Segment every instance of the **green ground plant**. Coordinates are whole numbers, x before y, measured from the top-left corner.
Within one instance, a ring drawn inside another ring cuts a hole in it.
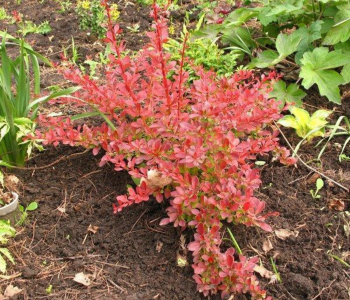
[[[27,135],[33,135],[36,125],[34,121],[38,113],[39,105],[53,98],[68,94],[76,90],[76,88],[72,88],[56,92],[33,100],[33,95],[40,95],[40,79],[39,60],[49,65],[51,65],[47,59],[35,51],[27,44],[22,40],[17,39],[1,31],[0,36],[2,39],[0,46],[0,96],[1,100],[0,105],[0,164],[7,167],[12,166],[23,166],[26,158],[30,156],[33,148],[42,149],[37,140],[27,139]],[[17,48],[19,53],[17,57],[11,60],[7,52],[7,47]]]
[[[316,181],[316,188],[315,190],[311,189],[310,192],[311,195],[313,199],[317,199],[321,198],[321,195],[319,194],[320,190],[324,187],[324,181],[320,178],[319,177]]]
[[[325,133],[325,127],[328,122],[326,119],[332,112],[327,110],[318,110],[311,115],[305,110],[301,108],[295,106],[290,108],[291,115],[287,115],[278,121],[279,124],[285,127],[289,127],[295,129],[297,135],[302,138],[307,140],[309,142],[315,137],[319,136],[323,137]]]
[[[0,247],[0,272],[5,273],[6,273],[7,267],[7,263],[5,259],[5,258],[13,264],[15,263],[14,259],[11,253],[6,246],[8,242],[9,238],[14,237],[16,233],[16,230],[5,221],[4,220],[0,220],[0,244],[4,247]]]
[[[31,33],[40,34],[48,34],[52,29],[50,26],[48,21],[45,21],[38,25],[37,26],[34,22],[27,20],[16,23],[19,25],[19,29],[16,31],[19,33],[24,37],[29,34]]]
[[[78,0],[77,5],[77,13],[79,17],[79,25],[82,30],[90,30],[92,34],[93,34],[100,38],[104,37],[107,31],[105,26],[107,22],[107,17],[105,11],[104,5],[102,4],[100,0]],[[110,10],[111,19],[114,21],[117,21],[120,15],[117,4],[112,4]]]
[[[350,82],[350,3],[345,0],[287,0],[264,1],[254,1],[252,7],[245,7],[237,9],[230,13],[221,24],[209,24],[194,33],[197,38],[207,37],[214,41],[219,37],[222,43],[229,49],[241,51],[251,61],[250,67],[266,68],[281,64],[289,66],[299,70],[299,76],[302,86],[307,89],[314,85],[318,87],[320,94],[327,97],[329,101],[340,104],[341,99],[339,86]]]

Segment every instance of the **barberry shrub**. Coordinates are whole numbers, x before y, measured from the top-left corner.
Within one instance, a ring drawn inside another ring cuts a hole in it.
[[[167,210],[168,217],[161,221],[162,226],[172,222],[175,227],[190,227],[196,229],[193,240],[187,247],[193,254],[194,278],[200,291],[205,295],[221,293],[223,297],[237,293],[250,293],[253,299],[266,299],[266,292],[260,288],[253,271],[258,259],[236,254],[233,248],[222,250],[222,235],[220,231],[224,222],[249,226],[255,225],[269,232],[272,228],[265,222],[267,215],[261,215],[266,203],[254,197],[254,191],[260,186],[259,171],[253,168],[256,157],[272,154],[283,163],[293,163],[288,151],[278,144],[277,132],[273,128],[273,121],[280,118],[279,103],[268,96],[275,78],[274,74],[258,77],[251,71],[240,71],[228,78],[218,78],[215,73],[198,69],[199,79],[188,85],[188,74],[183,70],[184,48],[181,62],[170,61],[170,54],[164,52],[162,46],[168,39],[166,12],[160,11],[155,4],[152,13],[155,20],[152,32],[148,32],[150,42],[133,57],[124,54],[125,42],[116,40],[120,31],[118,25],[109,27],[106,40],[113,52],[109,57],[109,62],[100,81],[82,74],[77,68],[64,66],[61,70],[67,79],[82,87],[77,94],[77,104],[86,106],[89,112],[84,115],[99,115],[103,117],[101,126],[76,125],[74,118],[39,116],[42,129],[35,137],[43,140],[45,144],[66,144],[91,148],[96,155],[103,148],[104,154],[99,164],[112,163],[117,171],[126,170],[135,178],[141,178],[140,184],[134,188],[129,186],[127,195],[118,196],[114,209],[115,214],[130,205],[148,200],[153,194],[158,202],[169,198],[170,205]]]

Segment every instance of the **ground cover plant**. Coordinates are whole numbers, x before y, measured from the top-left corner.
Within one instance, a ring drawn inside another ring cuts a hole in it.
[[[32,158],[23,169],[13,169],[6,172],[16,173],[23,183],[20,189],[20,199],[25,211],[30,209],[35,202],[39,204],[38,209],[30,212],[25,227],[18,228],[16,237],[6,245],[15,259],[16,265],[8,265],[7,274],[1,275],[0,292],[3,296],[19,287],[18,299],[96,299],[101,300],[170,299],[198,300],[222,298],[217,294],[204,297],[202,293],[195,293],[196,284],[193,280],[193,256],[186,246],[193,241],[196,229],[190,226],[184,232],[172,226],[159,226],[159,222],[166,217],[165,209],[170,205],[167,199],[159,203],[152,198],[137,205],[128,206],[113,216],[112,206],[116,197],[127,193],[126,186],[137,188],[141,181],[150,184],[154,178],[159,181],[159,174],[146,166],[141,179],[134,178],[136,185],[126,173],[113,171],[113,162],[97,167],[105,152],[102,151],[95,157],[80,148],[45,146],[46,150]],[[253,273],[259,278],[261,288],[275,299],[322,300],[347,299],[349,282],[347,277],[349,224],[348,193],[324,177],[321,190],[317,173],[312,173],[299,161],[296,167],[286,167],[277,162],[272,162],[270,156],[258,155],[257,160],[249,159],[252,168],[259,169],[261,185],[254,190],[254,196],[266,202],[266,211],[281,214],[267,220],[274,232],[265,232],[255,225],[249,227],[222,221],[220,249],[224,252],[231,247],[235,247],[234,260],[238,262],[240,252],[246,257],[260,257]],[[89,65],[94,66],[94,58],[103,65],[108,57],[100,57],[100,53],[110,54],[100,42],[79,28],[79,20],[75,11],[76,0],[63,11],[59,1],[48,0],[42,1],[22,0],[20,5],[0,1],[8,12],[16,11],[38,24],[48,19],[53,31],[48,36],[29,34],[26,38],[33,48],[47,55],[56,62],[60,61],[63,45],[71,61],[83,62],[86,54]],[[349,110],[346,86],[342,86],[343,98],[341,106],[335,106],[323,99],[314,88],[308,90],[305,99],[310,116],[318,109],[333,110],[324,129],[323,143],[317,148],[313,146],[323,138],[316,137],[308,143],[304,142],[297,153],[303,160],[329,177],[335,179],[345,187],[349,187],[349,150],[346,144],[348,132],[344,116],[348,116]],[[132,2],[123,3],[118,1],[120,28],[124,30],[118,36],[126,40],[126,49],[137,50],[147,39],[144,33],[150,24],[149,9]],[[196,25],[196,13],[192,14],[193,4],[179,3],[180,10],[170,12],[172,38],[183,26],[178,22],[189,12],[190,28]],[[69,116],[82,112],[82,106],[72,106],[72,100],[64,103],[40,107],[45,113]],[[41,86],[58,90],[66,85],[53,69],[42,66]],[[281,81],[277,81],[281,88],[271,97],[287,101],[286,94],[295,90],[295,85],[286,85]],[[75,124],[82,126],[84,122],[92,126],[101,124],[97,117],[102,115],[90,107],[92,117],[85,120],[73,118]],[[294,149],[300,141],[295,132],[280,127]],[[0,22],[12,35],[16,35],[17,27],[5,20]],[[99,87],[104,84],[99,79],[104,73],[98,65],[93,76]],[[252,296],[236,294],[235,300],[249,300]],[[183,46],[180,42],[178,58],[181,62]],[[173,181],[165,190],[176,189]],[[209,5],[218,12],[217,2]],[[261,87],[268,88],[269,82],[265,80]],[[167,77],[172,83],[174,79],[172,72]],[[322,146],[324,154],[316,160]],[[83,283],[73,280],[79,275]],[[183,96],[189,100],[192,94],[188,93]],[[202,172],[190,176],[202,177]],[[246,134],[240,138],[246,143]],[[136,23],[137,29],[129,31]],[[279,63],[276,70],[282,71]],[[127,122],[136,122],[132,117]],[[235,4],[229,4],[227,11]],[[182,68],[187,68],[186,60]]]
[[[348,1],[292,1],[253,1],[251,6],[243,6],[233,11],[221,9],[215,15],[226,16],[216,20],[215,24],[210,24],[195,33],[199,37],[205,36],[215,40],[219,36],[221,40],[229,49],[242,52],[251,60],[250,67],[265,68],[283,64],[285,71],[299,69],[298,75],[304,88],[308,89],[315,84],[319,90],[320,94],[327,97],[329,101],[340,104],[341,99],[339,86],[350,82],[349,73],[350,68],[349,49],[350,28],[349,13],[350,9]],[[291,98],[294,93],[287,93]]]
[[[240,71],[231,77],[219,79],[215,72],[199,70],[199,79],[189,86],[187,82],[188,73],[183,71],[184,51],[179,65],[169,59],[170,55],[164,52],[162,46],[168,39],[166,20],[158,7],[154,4],[155,31],[147,33],[151,42],[134,57],[123,56],[124,42],[117,39],[120,28],[110,26],[106,39],[114,53],[110,54],[105,76],[106,82],[100,83],[80,73],[78,69],[63,69],[64,76],[83,88],[76,96],[78,105],[84,104],[93,109],[88,113],[71,118],[39,116],[40,125],[49,129],[37,133],[36,138],[55,145],[59,143],[90,148],[97,154],[101,148],[106,151],[101,160],[101,165],[109,162],[115,164],[115,170],[126,170],[136,179],[141,180],[136,188],[128,187],[128,195],[117,197],[118,202],[113,206],[116,213],[128,206],[148,200],[151,194],[160,202],[171,196],[168,218],[162,220],[161,225],[171,223],[184,229],[188,226],[196,228],[194,239],[188,246],[194,257],[193,267],[199,291],[206,295],[220,293],[224,296],[234,293],[249,292],[254,299],[265,299],[267,293],[260,289],[253,273],[257,258],[249,259],[241,254],[237,260],[233,247],[222,251],[220,247],[222,242],[220,230],[224,222],[257,226],[271,232],[271,227],[265,223],[266,215],[261,214],[265,205],[254,196],[254,190],[258,188],[260,181],[258,172],[252,168],[252,161],[259,155],[265,156],[272,151],[275,158],[285,163],[294,163],[294,159],[288,157],[289,151],[279,146],[276,131],[271,126],[280,116],[279,103],[274,99],[269,99],[271,84],[275,79],[273,74],[259,78],[249,71]],[[89,127],[85,124],[77,128],[73,121],[86,116],[101,115],[105,122],[100,126]]]

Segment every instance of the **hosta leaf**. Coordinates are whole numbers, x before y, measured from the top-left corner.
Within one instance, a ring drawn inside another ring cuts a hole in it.
[[[310,117],[309,113],[305,110],[294,106],[295,107],[290,108],[290,112],[295,116],[295,119],[298,125],[298,127],[307,127],[307,125],[310,121]]]
[[[284,81],[280,80],[274,84],[272,93],[271,91],[269,96],[277,99],[275,100],[279,100],[283,102],[283,104],[288,103],[293,103],[297,106],[301,106],[302,102],[301,100],[306,96],[306,93],[300,89],[299,89],[298,85],[294,84],[290,84],[287,89],[286,84]]]
[[[333,70],[327,70],[329,69],[336,68],[344,65],[350,63],[350,57],[343,54],[340,50],[329,52],[329,48],[321,47],[322,48],[317,48],[312,52],[306,52],[301,61],[302,64],[299,76],[303,78],[302,85],[308,90],[313,84],[317,84],[321,95],[326,96],[331,101],[340,104],[340,96],[339,85],[345,82],[340,74]]]
[[[339,12],[335,15],[334,20],[335,24],[332,27],[328,32],[324,39],[323,44],[326,45],[332,45],[336,44],[340,42],[346,42],[350,37],[350,4],[345,4],[347,5],[342,5],[338,6],[339,10]]]
[[[294,116],[290,115],[287,115],[285,116],[277,122],[280,124],[285,127],[287,127],[294,128],[294,129],[298,128],[298,125],[296,121]]]
[[[332,114],[332,111],[328,110],[324,110],[320,109],[313,113],[312,117],[311,115],[311,120],[316,119],[326,119],[328,117]]]

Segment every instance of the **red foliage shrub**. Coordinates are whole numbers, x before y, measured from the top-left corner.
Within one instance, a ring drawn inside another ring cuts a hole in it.
[[[257,258],[237,257],[232,247],[223,252],[219,249],[222,242],[220,230],[224,222],[257,226],[267,231],[272,229],[265,221],[267,216],[262,214],[265,204],[254,196],[254,191],[260,186],[259,172],[253,168],[257,155],[266,155],[271,152],[284,163],[292,163],[289,152],[278,144],[277,132],[273,130],[272,122],[280,117],[278,102],[268,97],[272,82],[275,78],[274,74],[257,78],[252,71],[239,71],[231,78],[218,78],[214,72],[199,71],[200,79],[189,85],[185,82],[189,75],[182,71],[182,64],[170,60],[170,55],[162,51],[162,44],[168,39],[165,13],[154,6],[153,14],[155,19],[154,31],[149,33],[150,43],[134,57],[124,56],[125,43],[117,40],[119,27],[110,28],[106,39],[113,51],[106,66],[103,82],[96,81],[81,73],[75,67],[61,69],[66,78],[82,87],[77,95],[91,112],[103,116],[106,122],[99,126],[76,125],[69,118],[40,116],[38,121],[47,128],[37,133],[37,138],[43,139],[44,143],[77,145],[93,149],[94,155],[102,148],[105,152],[100,164],[113,163],[116,170],[127,170],[134,178],[144,178],[138,187],[128,189],[128,195],[118,196],[114,211],[118,212],[127,206],[145,201],[153,194],[160,203],[164,197],[171,198],[166,218],[160,222],[164,225],[170,223],[183,228],[189,226],[195,229],[194,241],[187,246],[193,253],[194,278],[198,285],[198,290],[206,295],[219,292],[223,295],[249,292],[253,299],[265,299],[266,294],[259,286],[253,271]]]

